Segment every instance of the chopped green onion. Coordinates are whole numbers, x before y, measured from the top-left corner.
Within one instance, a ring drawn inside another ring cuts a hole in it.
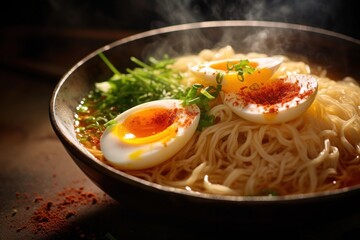
[[[113,125],[117,123],[114,119],[113,119],[109,121],[104,124],[105,127],[107,127],[111,125]]]
[[[227,66],[228,71],[235,71],[237,72],[237,76],[240,81],[244,81],[244,74],[252,74],[255,70],[255,68],[251,66],[249,60],[245,59],[246,60],[240,60],[239,63],[234,64],[231,66],[230,66],[228,61]]]
[[[198,128],[201,132],[202,129],[207,127],[213,125],[215,120],[214,116],[208,114],[208,113],[210,109],[210,101],[214,100],[218,95],[221,90],[221,84],[218,84],[216,88],[211,86],[205,87],[202,85],[198,84],[194,84],[191,88],[188,88],[186,96],[183,99],[183,103],[185,106],[188,105],[195,104],[199,107],[200,111],[200,120]]]
[[[101,51],[98,55],[99,55],[104,62],[114,74],[116,74],[120,75],[120,73],[115,67],[107,58]]]
[[[207,97],[207,98],[211,100],[215,99],[215,97],[210,94],[207,90],[203,88],[203,89],[200,90],[200,93]]]

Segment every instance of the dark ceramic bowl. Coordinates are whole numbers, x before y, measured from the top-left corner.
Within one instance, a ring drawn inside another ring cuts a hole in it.
[[[160,214],[210,221],[224,221],[236,219],[239,223],[246,222],[304,221],[311,221],[344,213],[352,204],[356,207],[360,197],[360,186],[322,193],[275,197],[247,197],[219,196],[204,194],[199,194],[151,183],[134,177],[113,168],[96,159],[77,141],[74,130],[74,111],[80,100],[85,97],[96,82],[108,79],[112,74],[97,55],[103,50],[110,60],[121,70],[131,66],[129,59],[132,55],[144,60],[149,56],[159,57],[166,53],[173,57],[190,53],[196,53],[205,48],[212,48],[230,45],[238,52],[248,52],[252,51],[270,54],[285,54],[312,64],[326,67],[331,77],[337,79],[349,75],[360,80],[360,41],[346,36],[320,29],[297,25],[269,22],[247,21],[218,21],[195,23],[168,27],[149,31],[125,38],[98,49],[81,60],[63,76],[54,90],[50,105],[50,117],[53,128],[67,151],[83,172],[98,186],[105,192],[125,206],[149,213]]]

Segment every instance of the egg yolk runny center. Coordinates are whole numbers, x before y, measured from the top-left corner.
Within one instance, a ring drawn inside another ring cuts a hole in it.
[[[238,63],[238,61],[225,61],[221,62],[217,62],[210,65],[209,67],[213,69],[218,73],[223,73],[222,86],[222,90],[225,92],[236,92],[240,91],[244,89],[259,89],[262,85],[267,83],[273,74],[273,72],[271,69],[264,67],[265,68],[259,67],[258,63],[249,61],[249,65],[256,70],[251,74],[244,73],[244,81],[241,81],[237,71],[233,70],[229,70],[232,66]],[[204,78],[205,79],[198,78],[197,82],[206,86],[211,85],[217,86],[215,81],[211,82]],[[216,74],[214,73],[214,79]]]
[[[231,67],[239,62],[240,61],[229,61],[225,62],[220,62],[211,64],[210,67],[217,70],[228,71],[228,68]],[[249,65],[254,68],[255,68],[259,65],[257,63],[253,62],[249,62]]]
[[[153,108],[151,109],[141,110],[131,115],[123,122],[119,124],[114,128],[114,132],[121,140],[123,142],[130,144],[145,144],[157,142],[161,142],[165,143],[172,138],[176,136],[177,127],[173,123],[175,122],[177,109]]]

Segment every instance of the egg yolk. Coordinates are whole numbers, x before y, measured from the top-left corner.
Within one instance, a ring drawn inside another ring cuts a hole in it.
[[[249,62],[249,65],[254,68],[255,68],[255,72],[251,74],[244,73],[244,81],[239,80],[238,72],[234,71],[229,71],[229,67],[233,66],[233,65],[239,63],[236,61],[224,61],[222,62],[217,62],[210,65],[209,67],[215,70],[219,70],[219,72],[224,72],[223,78],[221,83],[222,85],[222,90],[226,92],[237,92],[246,88],[251,89],[258,89],[264,84],[269,81],[269,80],[273,74],[273,70],[266,68],[256,68],[260,65],[255,62]],[[199,78],[201,79],[197,79],[198,82],[206,86],[209,85],[209,81]]]
[[[211,68],[219,70],[228,71],[228,67],[230,67],[238,63],[238,61],[229,61],[225,62],[216,62],[210,65]],[[257,63],[253,62],[249,62],[249,64],[251,67],[255,68],[259,65]]]
[[[124,122],[117,124],[113,131],[118,137],[122,142],[129,144],[137,145],[142,144],[147,144],[157,142],[161,142],[165,143],[176,136],[177,128],[174,124],[176,117],[176,113],[177,109],[151,108],[152,109],[141,110],[133,114],[126,118]]]

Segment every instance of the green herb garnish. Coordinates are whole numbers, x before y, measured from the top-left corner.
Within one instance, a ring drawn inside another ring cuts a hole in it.
[[[135,64],[135,68],[128,68],[125,73],[120,72],[106,56],[104,53],[98,53],[100,57],[113,74],[106,81],[95,83],[95,88],[82,101],[78,108],[75,117],[77,124],[76,130],[78,137],[81,141],[90,141],[94,143],[98,143],[101,136],[106,127],[114,123],[113,119],[122,112],[130,108],[143,103],[155,100],[164,99],[182,99],[184,105],[196,104],[200,109],[200,122],[198,128],[200,131],[204,128],[213,125],[215,120],[214,116],[209,114],[211,101],[215,100],[221,90],[224,74],[219,72],[216,76],[217,86],[215,87],[211,86],[205,87],[199,84],[195,84],[186,90],[180,83],[182,79],[181,73],[171,68],[175,60],[165,56],[160,60],[150,57],[146,63],[134,57],[129,58]]]
[[[227,62],[227,67],[228,71],[235,71],[237,72],[237,76],[240,81],[244,81],[244,73],[251,74],[255,71],[255,68],[251,66],[249,60],[240,60],[239,63],[238,63],[231,65],[228,63]]]
[[[170,66],[175,62],[166,55],[160,60],[150,57],[148,63],[143,62],[132,56],[131,61],[137,65],[132,69],[126,69],[126,73],[121,73],[110,61],[103,53],[99,53],[100,57],[109,68],[113,74],[109,79],[103,82],[95,83],[95,88],[85,97],[77,108],[77,114],[74,119],[80,123],[76,130],[80,139],[84,136],[84,141],[94,140],[99,139],[102,133],[107,126],[112,124],[111,120],[124,111],[139,104],[160,99],[168,99],[173,98],[178,99],[185,94],[185,88],[179,83],[182,78],[180,73],[173,70]]]
[[[221,90],[222,86],[219,82],[216,88],[212,86],[204,87],[203,85],[199,84],[195,84],[190,88],[187,89],[187,93],[185,97],[183,97],[184,102],[182,103],[186,106],[187,105],[196,104],[199,108],[201,112],[200,115],[200,119],[199,124],[197,129],[201,131],[204,127],[205,128],[214,124],[215,119],[213,115],[209,115],[210,107],[210,101],[214,100],[219,94]]]
[[[101,111],[110,107],[116,107],[119,112],[124,111],[132,107],[142,103],[154,100],[172,98],[177,98],[178,96],[183,94],[184,90],[179,81],[183,78],[179,73],[172,70],[169,66],[175,62],[166,55],[161,61],[154,58],[149,58],[149,63],[147,64],[132,56],[130,60],[138,66],[133,69],[126,69],[126,73],[120,73],[107,59],[102,52],[99,54],[112,71],[114,74],[109,80],[102,83],[97,83],[95,91],[100,93],[102,99],[98,109]],[[102,84],[108,85],[105,89]]]

